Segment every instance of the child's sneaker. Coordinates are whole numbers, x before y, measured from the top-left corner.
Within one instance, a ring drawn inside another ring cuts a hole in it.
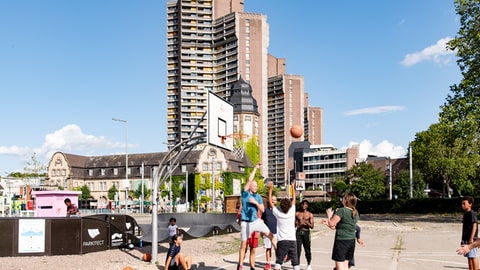
[[[271,268],[271,264],[270,263],[266,263],[266,265],[264,269],[266,270],[270,270]]]
[[[312,269],[311,265],[308,265],[307,268],[307,270],[312,270]]]

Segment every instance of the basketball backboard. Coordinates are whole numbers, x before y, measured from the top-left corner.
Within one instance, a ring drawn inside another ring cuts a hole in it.
[[[210,91],[208,93],[208,99],[207,114],[208,124],[207,128],[208,136],[208,143],[212,145],[226,149],[232,152],[233,148],[234,141],[230,139],[228,140],[224,139],[233,134],[233,105],[229,102],[221,97]]]

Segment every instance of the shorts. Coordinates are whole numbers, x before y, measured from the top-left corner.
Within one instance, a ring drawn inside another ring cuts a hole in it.
[[[258,234],[257,232],[253,232],[250,236],[248,240],[249,247],[252,248],[257,248],[258,246]]]
[[[170,265],[168,269],[171,270],[180,270],[180,265],[178,265],[174,263],[173,265]]]
[[[469,251],[469,252],[464,255],[464,257],[471,258],[476,258],[477,256],[477,248],[474,248]],[[469,243],[469,241],[463,241],[462,239],[462,245],[468,245]]]
[[[272,244],[270,239],[265,235],[263,236],[264,248],[269,249],[273,248],[272,247]],[[276,234],[274,234],[275,239],[276,238]]]
[[[260,219],[256,219],[256,220],[251,222],[241,221],[241,230],[240,235],[241,241],[247,241],[249,237],[252,232],[257,232],[267,234],[271,233],[270,232],[266,224]]]
[[[338,262],[342,262],[346,260],[350,261],[353,260],[355,248],[355,239],[350,239],[352,240],[334,240],[334,244],[331,259]]]

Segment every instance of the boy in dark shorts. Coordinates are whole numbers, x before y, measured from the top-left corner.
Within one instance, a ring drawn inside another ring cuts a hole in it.
[[[174,235],[172,238],[174,244],[170,247],[167,253],[167,256],[165,264],[165,270],[178,270],[182,269],[185,270],[189,270],[191,267],[192,262],[192,258],[190,256],[186,256],[182,253],[181,252],[181,245],[183,242],[183,237],[180,235]]]

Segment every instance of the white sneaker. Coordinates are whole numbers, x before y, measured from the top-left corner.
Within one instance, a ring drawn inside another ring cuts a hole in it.
[[[307,270],[312,270],[312,269],[311,265],[308,265],[307,268]]]

